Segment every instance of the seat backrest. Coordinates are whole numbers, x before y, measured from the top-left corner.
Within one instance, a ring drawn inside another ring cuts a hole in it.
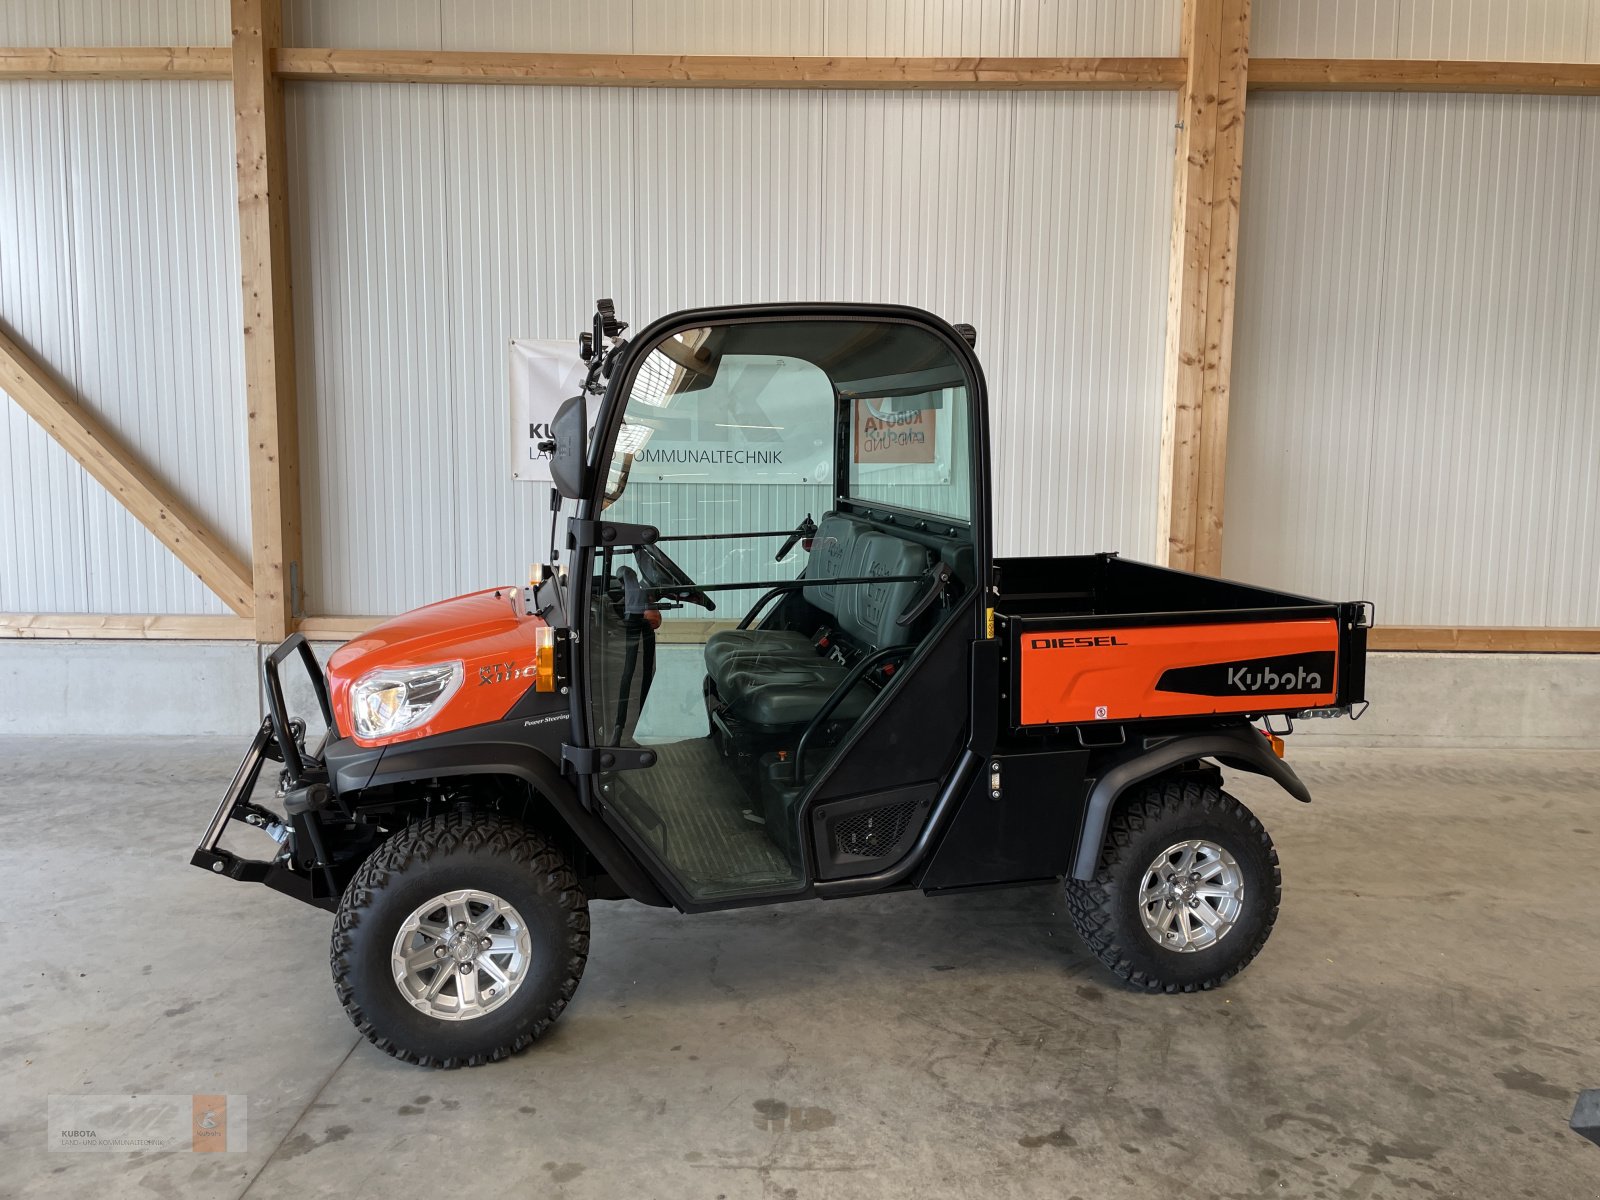
[[[826,581],[857,573],[851,568],[857,541],[865,527],[855,519],[843,514],[829,513],[818,524],[805,574],[807,579]],[[807,586],[801,591],[808,602],[837,620],[838,589],[829,582],[820,582],[815,586]]]
[[[838,605],[835,611],[839,629],[865,650],[901,645],[910,640],[913,631],[897,623],[897,619],[917,594],[920,584],[916,578],[902,581],[841,585],[836,589]],[[921,576],[929,567],[931,559],[928,547],[879,531],[869,529],[857,535],[847,575],[866,577]]]
[[[903,644],[911,639],[911,631],[895,622],[917,593],[919,583],[914,581],[833,584],[835,578],[869,578],[923,575],[935,557],[928,547],[877,529],[857,517],[830,512],[817,524],[805,578],[819,581],[802,589],[807,601],[833,619],[835,628],[865,651]]]

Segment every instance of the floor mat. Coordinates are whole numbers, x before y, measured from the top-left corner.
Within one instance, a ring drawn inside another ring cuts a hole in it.
[[[781,887],[799,882],[799,875],[760,825],[747,820],[742,811],[747,799],[708,738],[655,745],[659,760],[653,767],[615,774],[616,806],[662,857],[697,898]]]

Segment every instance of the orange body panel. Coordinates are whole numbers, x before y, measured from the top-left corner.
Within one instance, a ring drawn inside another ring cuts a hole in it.
[[[1019,639],[1020,719],[1024,726],[1208,714],[1272,712],[1331,705],[1335,702],[1339,629],[1334,619],[1239,623],[1023,630]]]
[[[535,680],[535,631],[546,622],[523,609],[521,588],[503,587],[468,594],[412,610],[378,626],[340,648],[329,661],[328,676],[335,719],[339,729],[364,747],[394,744],[502,719]],[[351,718],[350,689],[369,672],[382,668],[424,666],[457,660],[464,664],[463,684],[430,721],[386,738],[367,740],[355,735]]]

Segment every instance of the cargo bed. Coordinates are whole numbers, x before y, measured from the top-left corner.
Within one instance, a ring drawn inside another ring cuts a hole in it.
[[[1335,714],[1364,702],[1364,657],[1371,607],[1363,602],[1338,604],[1103,555],[997,559],[994,632],[1008,644],[1010,723],[1018,729],[1208,715]]]

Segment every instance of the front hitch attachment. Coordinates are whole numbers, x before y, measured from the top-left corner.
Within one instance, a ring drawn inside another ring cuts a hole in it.
[[[294,633],[263,661],[263,689],[267,712],[191,859],[191,865],[243,882],[259,882],[310,904],[330,909],[337,905],[337,890],[319,832],[317,810],[327,806],[333,797],[316,754],[306,749],[306,723],[288,715],[279,669],[285,660],[298,654],[306,669],[328,730],[335,728],[327,686],[304,635]],[[221,837],[233,819],[272,836],[280,849],[271,860],[247,859],[220,847]],[[283,764],[278,796],[286,814],[281,816],[251,800],[267,761]]]
[[[272,718],[268,717],[262,723],[191,860],[191,865],[242,882],[259,882],[304,902],[332,910],[338,897],[319,894],[312,875],[297,873],[285,860],[286,852],[271,861],[244,858],[218,845],[230,820],[236,819],[271,836],[282,847],[290,842],[293,817],[283,818],[250,800],[265,761],[277,758]],[[305,831],[312,832],[308,817],[301,818]]]

